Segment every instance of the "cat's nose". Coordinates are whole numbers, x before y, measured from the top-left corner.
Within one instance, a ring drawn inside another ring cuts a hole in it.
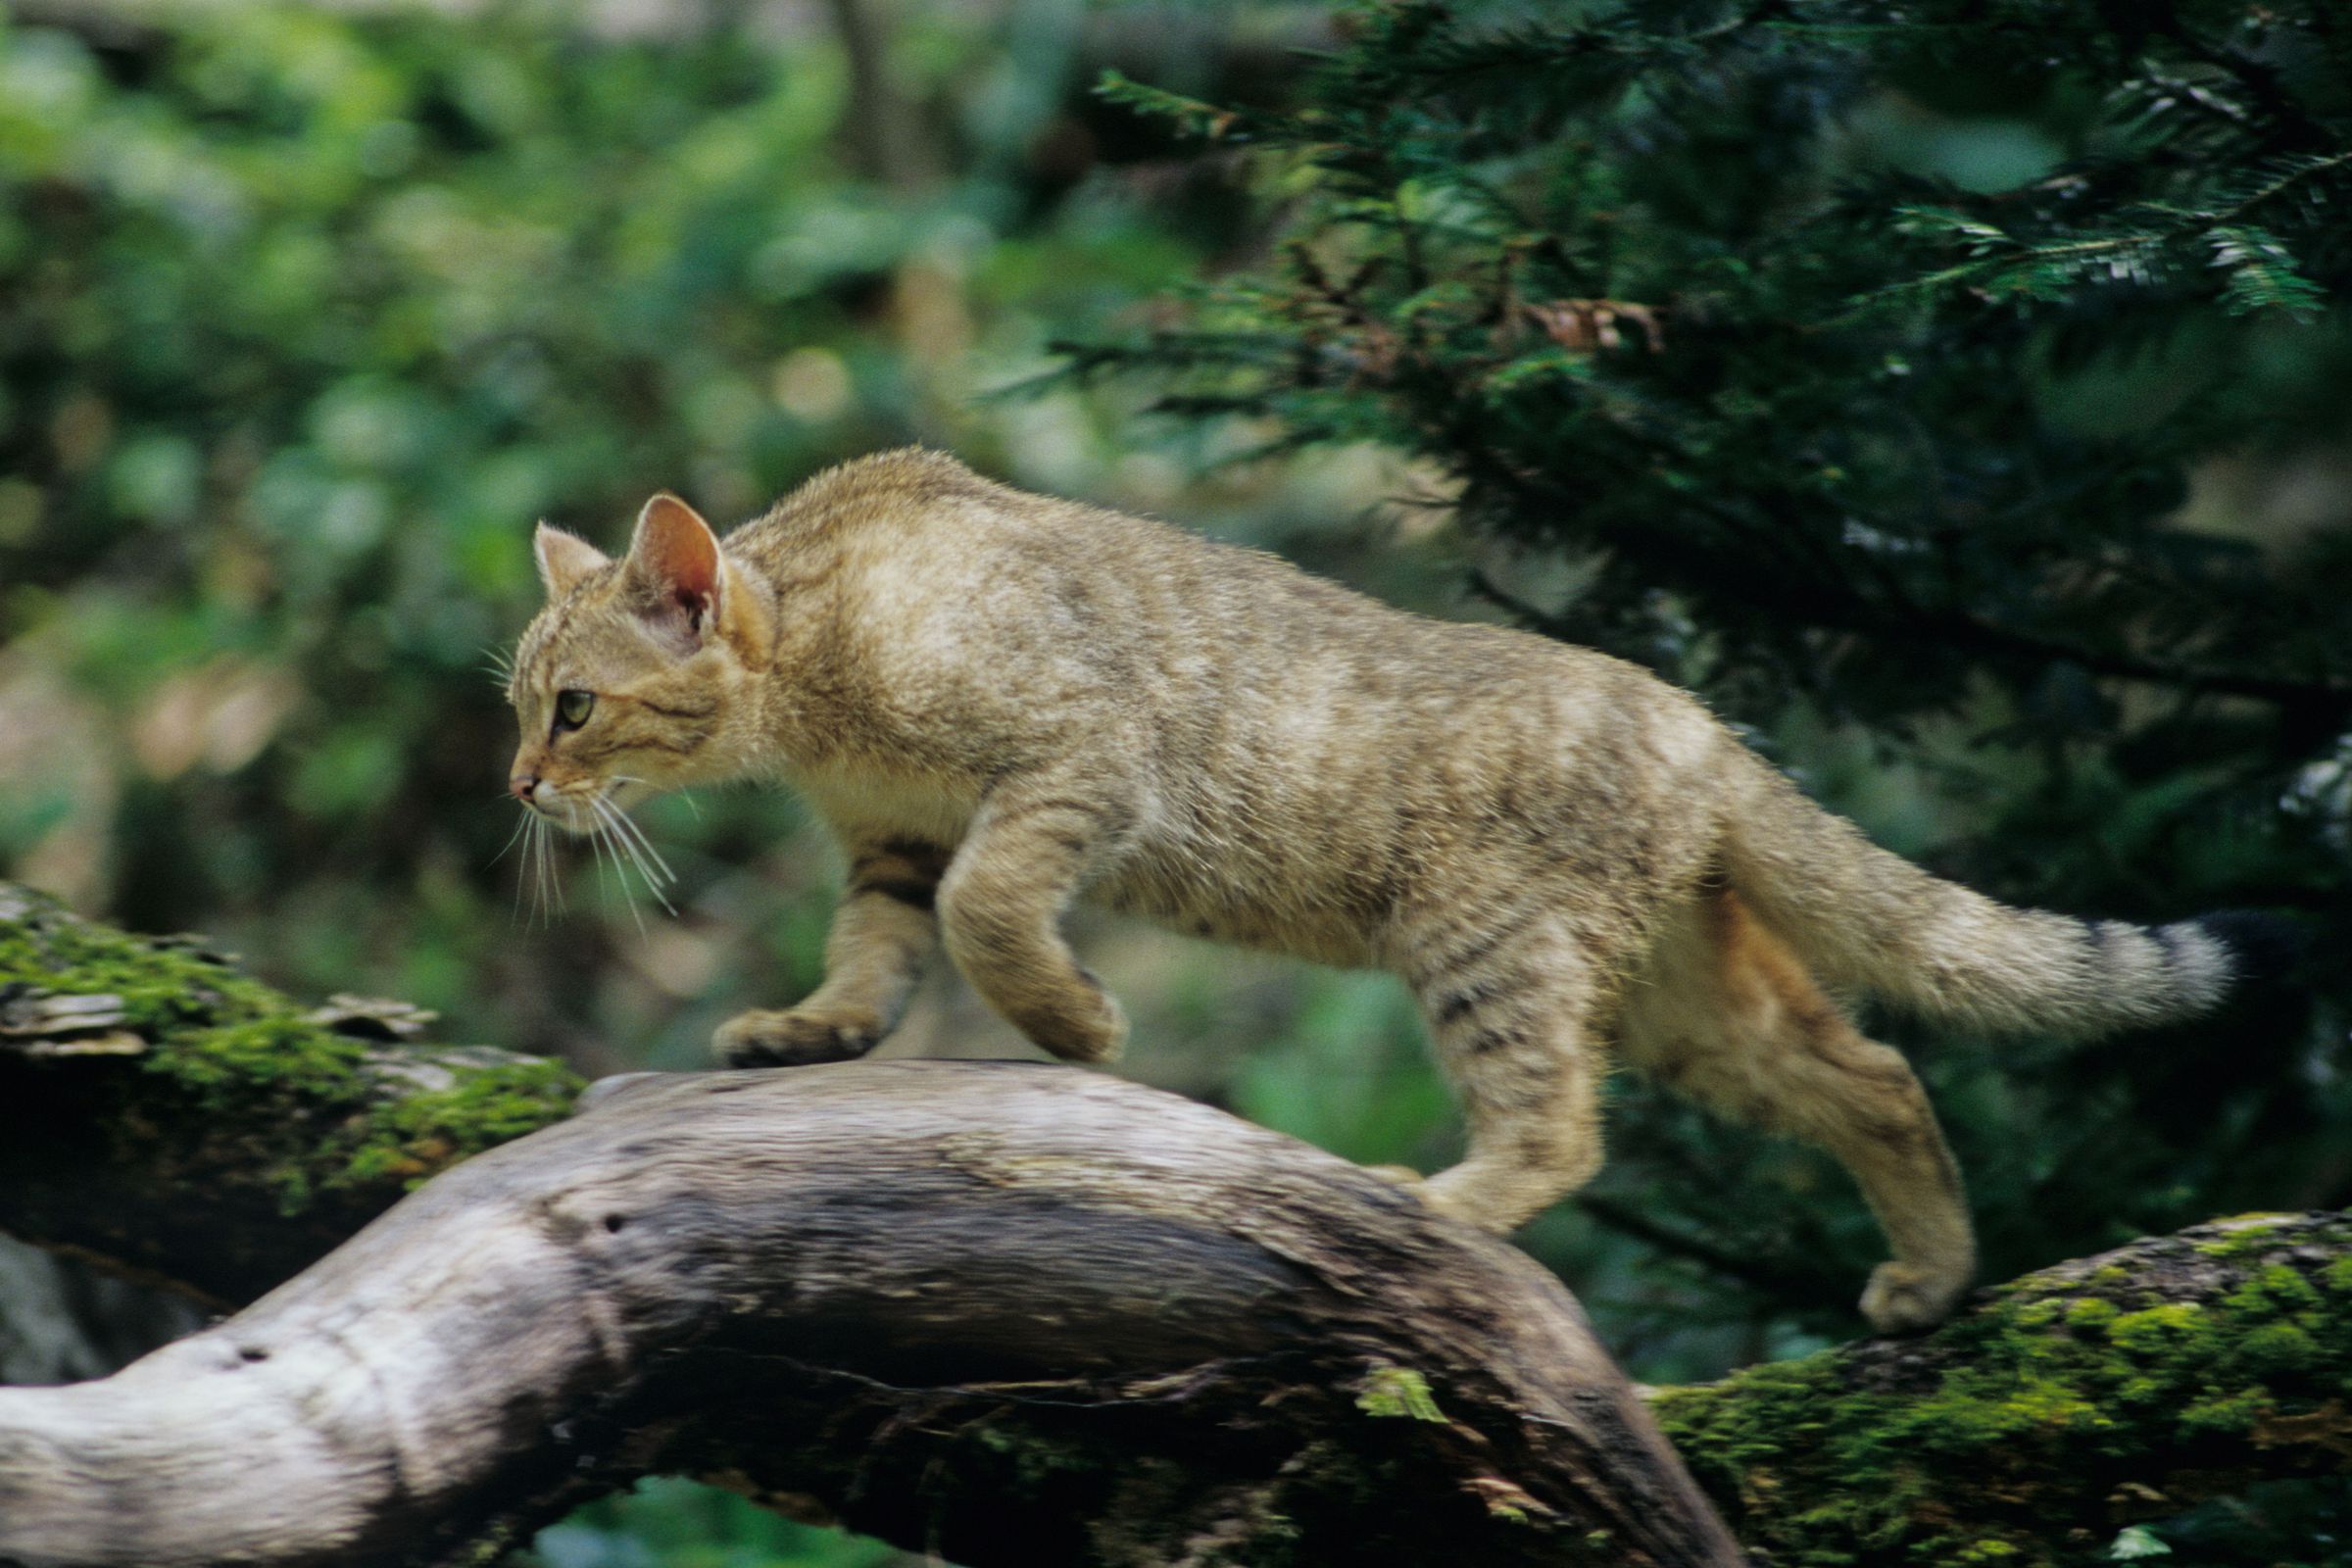
[[[510,789],[516,799],[526,804],[532,804],[534,792],[540,780],[536,773],[514,774],[510,780]]]

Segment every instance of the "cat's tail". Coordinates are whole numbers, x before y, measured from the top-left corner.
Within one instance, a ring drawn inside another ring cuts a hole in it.
[[[2080,1037],[2166,1023],[2213,1010],[2254,983],[2282,979],[2300,955],[2301,935],[2290,922],[2254,912],[2227,911],[2154,928],[2013,907],[1931,875],[1868,841],[1856,826],[1820,808],[1759,757],[1739,760],[1743,772],[1726,839],[1724,867],[1734,891],[1834,989],[1864,992],[1924,1014],[1995,1029],[2039,1030]]]

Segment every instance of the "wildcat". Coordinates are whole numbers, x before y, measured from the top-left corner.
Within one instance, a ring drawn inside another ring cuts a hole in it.
[[[686,503],[662,493],[645,505],[623,560],[541,523],[535,547],[549,601],[521,637],[509,691],[523,732],[510,786],[527,808],[578,833],[663,788],[752,776],[799,789],[836,832],[850,862],[819,989],[793,1007],[734,1017],[715,1045],[737,1066],[818,1062],[858,1056],[892,1029],[936,947],[1030,1040],[1068,1060],[1103,1061],[1120,1048],[1125,1019],[1058,930],[1075,899],[1147,916],[1191,933],[1397,974],[1414,990],[1469,1125],[1467,1157],[1421,1187],[1428,1202],[1482,1227],[1506,1231],[1590,1179],[1602,1159],[1597,1102],[1612,1060],[1653,1075],[1713,1108],[1826,1148],[1858,1181],[1891,1246],[1860,1303],[1880,1331],[1916,1330],[1942,1319],[1973,1275],[1975,1248],[1959,1176],[1922,1089],[1900,1054],[1860,1035],[1836,998],[1868,993],[1935,1017],[2082,1035],[2175,1019],[2216,1006],[2248,970],[2230,916],[2148,928],[2010,908],[1914,868],[1811,803],[1690,696],[1631,663],[1517,631],[1423,619],[1259,555],[1147,520],[1004,488],[945,456],[907,449],[831,468],[721,541]]]

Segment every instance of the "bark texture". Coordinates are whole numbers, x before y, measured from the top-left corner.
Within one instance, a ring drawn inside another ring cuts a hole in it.
[[[883,1062],[624,1080],[588,1111],[449,1171],[247,1311],[93,1384],[0,1392],[0,1554],[37,1564],[401,1563],[445,1561],[543,1524],[581,1499],[656,1470],[723,1475],[765,1500],[974,1565],[1339,1562],[1734,1564],[1738,1552],[1559,1285],[1510,1247],[1430,1214],[1413,1197],[1338,1159],[1207,1108],[1079,1069],[1025,1063]]]

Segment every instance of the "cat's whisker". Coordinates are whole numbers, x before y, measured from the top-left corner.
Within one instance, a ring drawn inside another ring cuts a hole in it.
[[[552,843],[553,831],[547,819],[543,817],[534,817],[539,871],[540,908],[547,911],[545,918],[550,925],[557,916],[567,914],[567,906]]]
[[[600,886],[605,886],[605,861],[609,853],[613,866],[612,874],[619,887],[621,901],[628,909],[642,939],[646,938],[647,933],[642,913],[630,892],[619,847],[613,840],[609,827],[604,820],[591,825],[590,842],[597,860]],[[601,818],[605,814],[601,802],[591,799]]]
[[[612,808],[600,798],[590,797],[590,804],[598,819],[593,828],[597,840],[611,848],[616,868],[620,874],[624,897],[629,899],[634,915],[635,904],[627,882],[626,869],[632,866],[644,877],[645,873],[642,863],[637,860],[632,847],[612,829]]]
[[[517,821],[514,829],[488,863],[488,867],[495,867],[514,847],[528,825],[529,817],[527,812]]]
[[[535,913],[542,927],[553,923],[553,861],[552,833],[546,818],[535,818],[534,838],[537,855],[537,883],[535,891]]]
[[[568,916],[567,901],[562,883],[562,866],[555,854],[552,846],[553,834],[549,834],[551,845],[549,859],[551,870],[551,885],[554,891],[556,907],[559,916]]]
[[[600,798],[598,805],[606,811],[619,833],[634,844],[641,853],[641,868],[648,858],[661,873],[660,881],[674,884],[677,880],[676,873],[645,834],[643,829],[619,808]],[[657,880],[648,872],[649,884]]]
[[[514,906],[511,917],[517,926],[523,923],[522,902],[529,860],[527,837],[532,814],[526,809],[517,825],[516,836],[524,842],[524,849],[515,878]],[[510,845],[516,841],[510,839]]]
[[[699,821],[701,817],[699,802],[689,790],[677,788],[670,791],[687,807],[693,816]],[[651,787],[645,779],[639,776],[613,774],[609,776],[610,782],[616,785],[636,784]]]
[[[645,934],[645,909],[638,907],[636,898],[628,898],[628,877],[621,877],[621,895],[628,906],[628,915],[637,925],[637,941],[647,941]],[[675,909],[670,909],[670,900],[661,897],[661,891],[654,891],[654,898],[661,898],[661,907],[675,914]],[[618,856],[613,856],[613,860],[618,860]]]
[[[483,652],[488,655],[481,667],[502,692],[510,691],[514,684],[515,671],[510,658],[494,650],[487,650]]]
[[[633,827],[624,814],[601,797],[590,797],[591,804],[601,820],[598,832],[610,835],[619,850],[625,852],[646,883],[649,892],[667,913],[674,915],[676,910],[664,894],[662,878],[658,877],[639,848],[643,840],[630,837]],[[664,863],[661,869],[667,875],[668,869]]]
[[[605,831],[601,824],[594,824],[589,839],[600,890],[609,901],[611,895],[607,867],[607,845],[605,841]],[[627,884],[624,876],[621,880],[622,898],[627,903]]]
[[[543,823],[535,812],[526,815],[526,845],[524,855],[531,894],[530,923],[540,922],[545,904],[544,887],[545,882],[544,850],[542,839]],[[519,900],[521,890],[518,885],[517,896]]]
[[[638,858],[642,869],[649,858],[662,872],[660,880],[674,884],[677,879],[674,871],[645,834],[641,826],[612,800],[609,790],[594,801],[600,811],[607,814],[613,822],[617,834],[644,852]],[[612,785],[642,783],[641,779],[625,775],[611,775],[608,782]],[[656,880],[649,874],[649,882]]]
[[[641,851],[631,848],[632,857],[637,860],[641,874],[645,876],[649,893],[663,909],[674,916],[677,912],[666,892],[666,886],[675,884],[675,877],[664,869],[661,878],[657,878],[653,869],[643,858]]]

